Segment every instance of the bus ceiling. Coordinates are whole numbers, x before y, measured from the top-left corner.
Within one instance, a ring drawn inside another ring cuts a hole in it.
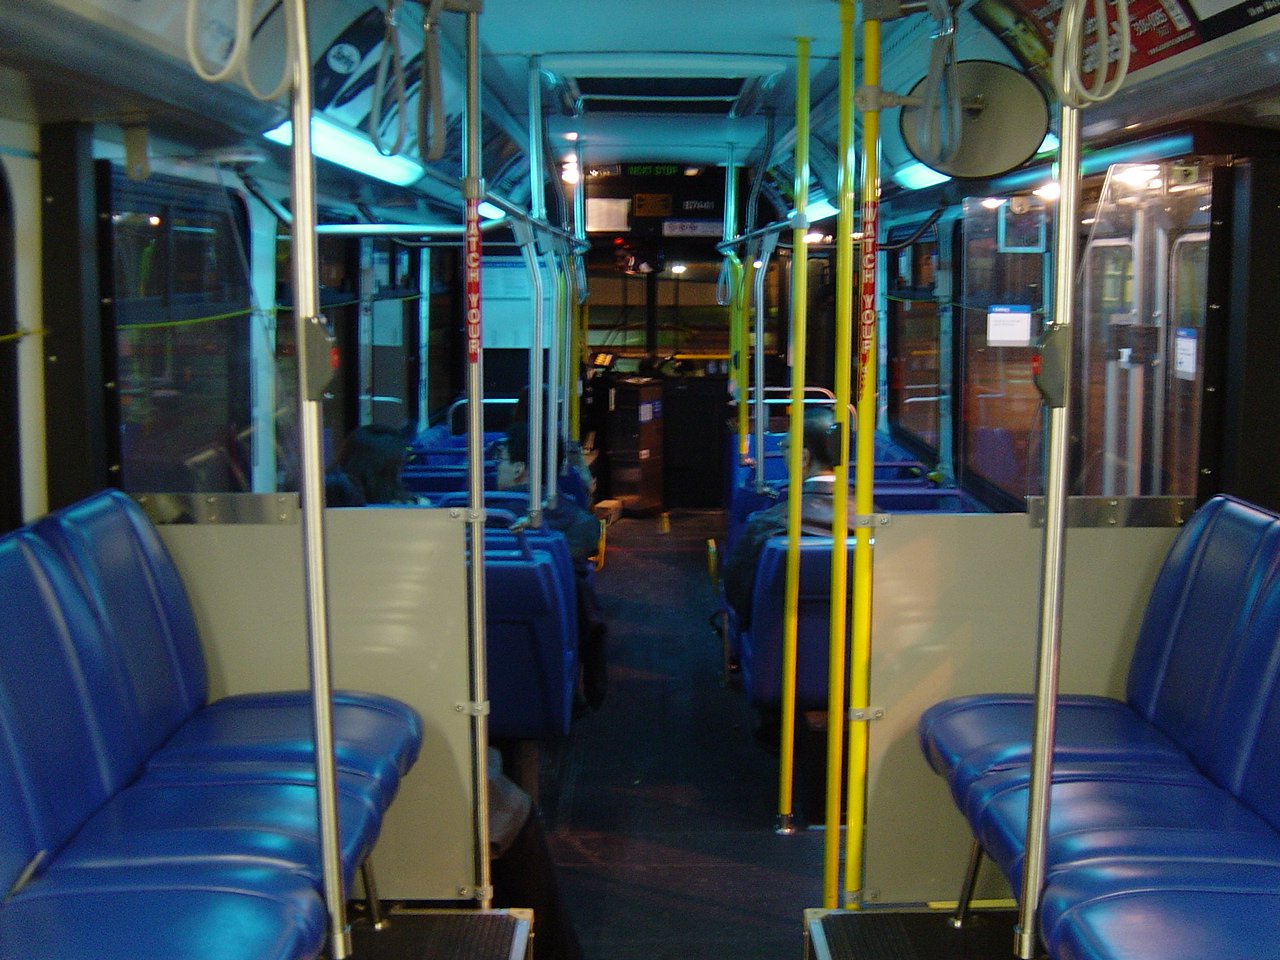
[[[835,198],[837,186],[838,4],[828,0],[757,0],[734,4],[731,16],[696,16],[673,22],[670,1],[636,0],[604,17],[594,2],[484,0],[481,30],[485,173],[490,189],[519,203],[528,198],[530,86],[536,82],[545,125],[545,179],[554,184],[571,156],[590,167],[645,162],[700,167],[734,165],[771,171],[776,205],[787,206],[794,142],[795,38],[812,37],[811,198]],[[211,85],[183,66],[195,55],[217,60],[228,55],[235,3],[198,4],[194,31],[187,36],[187,3],[157,0],[31,0],[8,9],[0,27],[0,117],[21,121],[97,123],[100,130],[139,125],[190,150],[251,151],[277,164],[254,164],[271,191],[271,166],[284,167],[285,105],[253,97],[247,85],[269,91],[281,74],[284,25],[278,4],[251,2],[253,31],[243,78]],[[322,189],[364,205],[435,217],[460,210],[463,10],[477,0],[333,0],[309,4],[317,116],[343,134],[392,154],[398,170],[379,179],[321,165]],[[1086,137],[1114,135],[1159,115],[1163,122],[1204,119],[1263,127],[1280,126],[1280,20],[1245,4],[1215,5],[1200,19],[1141,5],[1130,77],[1118,96],[1084,115]],[[1027,0],[963,0],[955,17],[954,58],[1001,62],[1031,75],[1044,90],[1051,31]],[[883,90],[904,95],[921,84],[938,24],[924,3],[885,24]],[[917,166],[893,112],[883,128],[883,180],[887,193],[909,188],[903,173]],[[1172,68],[1203,62],[1194,104],[1183,95]],[[895,3],[881,0],[878,10],[891,17]]]

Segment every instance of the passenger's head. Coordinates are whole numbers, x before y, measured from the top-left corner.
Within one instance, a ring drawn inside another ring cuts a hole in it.
[[[828,407],[809,406],[805,409],[803,424],[802,472],[805,478],[832,472],[837,458],[836,444],[837,438],[834,430],[835,420],[832,410]],[[784,437],[783,445],[785,450],[787,442]]]
[[[408,503],[414,498],[403,486],[400,479],[406,456],[405,440],[399,431],[387,425],[370,424],[358,427],[346,437],[338,454],[337,464],[362,494],[367,504]]]
[[[529,450],[528,424],[522,421],[514,421],[507,427],[504,441],[500,444],[498,452],[497,485],[499,490],[510,490],[529,482],[527,469]]]

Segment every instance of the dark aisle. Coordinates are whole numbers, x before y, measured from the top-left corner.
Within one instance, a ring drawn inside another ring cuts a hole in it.
[[[796,960],[801,956],[803,910],[820,904],[822,833],[813,831],[783,838],[774,834],[777,760],[754,744],[741,690],[721,686],[719,641],[707,621],[716,604],[706,567],[706,540],[718,534],[723,515],[712,511],[672,511],[669,533],[661,533],[658,519],[623,519],[610,527],[606,566],[596,580],[609,622],[610,689],[602,710],[580,717],[568,742],[544,755],[542,803],[554,856],[587,960],[685,960],[702,957],[741,960]]]

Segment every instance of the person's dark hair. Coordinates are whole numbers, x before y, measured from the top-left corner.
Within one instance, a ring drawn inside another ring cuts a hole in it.
[[[829,470],[833,468],[837,459],[835,425],[834,415],[830,408],[812,406],[805,409],[803,424],[803,447],[810,452],[811,460],[820,468]]]
[[[523,421],[515,421],[508,425],[505,435],[505,441],[508,460],[514,463],[528,463],[529,451],[529,441],[528,424]]]
[[[400,478],[406,455],[405,441],[399,430],[386,425],[372,424],[358,427],[350,433],[344,441],[337,457],[337,465],[362,494],[367,504],[379,504],[413,502],[414,498],[402,485]]]

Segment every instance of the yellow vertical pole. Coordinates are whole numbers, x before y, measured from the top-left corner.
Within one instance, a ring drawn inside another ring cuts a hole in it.
[[[737,386],[737,454],[740,462],[745,459],[750,449],[751,419],[751,405],[750,368],[747,362],[751,352],[751,333],[748,327],[750,315],[751,291],[754,287],[756,267],[748,252],[748,261],[740,266],[739,281],[733,288],[733,326],[737,331],[737,366],[732,370]]]
[[[734,398],[737,408],[735,453],[740,459],[732,465],[736,467],[740,462],[742,436],[745,432],[745,411],[746,399],[742,392],[742,380],[740,373],[743,363],[744,346],[741,336],[741,326],[739,316],[741,308],[743,267],[741,261],[734,251],[725,255],[728,263],[729,310],[728,314],[729,332],[729,367],[728,371],[730,395]]]
[[[840,0],[839,134],[837,274],[835,364],[835,413],[840,445],[838,461],[834,471],[829,656],[828,738],[827,742],[823,892],[823,906],[828,909],[836,908],[839,885],[841,786],[843,781],[846,649],[848,636],[847,543],[850,436],[849,432],[852,379],[854,257],[853,240],[856,168],[853,146],[854,24],[854,0]]]
[[[857,311],[858,380],[856,482],[855,503],[862,525],[873,514],[874,439],[877,395],[877,348],[876,274],[879,198],[880,112],[875,102],[862,113],[863,160],[860,276]],[[853,579],[853,630],[850,657],[847,809],[845,893],[847,906],[860,902],[863,866],[869,731],[865,715],[869,704],[872,591],[872,539],[870,526],[857,526]],[[863,87],[877,94],[881,80],[881,22],[867,17],[864,6],[863,43]]]
[[[801,524],[802,466],[807,309],[807,262],[806,247],[809,168],[809,66],[810,38],[797,38],[796,127],[794,198],[795,212],[793,235],[791,309],[791,380],[788,467],[789,476],[788,517],[788,547],[784,604],[781,691],[781,725],[778,832],[789,833],[794,830],[792,801],[794,769],[796,680],[799,580],[799,541]]]
[[[572,441],[581,441],[581,392],[584,387],[582,372],[582,363],[585,344],[587,307],[585,302],[578,303],[575,288],[574,301],[571,306],[570,321],[571,350],[569,352],[572,366],[567,373],[569,377],[569,436]]]

